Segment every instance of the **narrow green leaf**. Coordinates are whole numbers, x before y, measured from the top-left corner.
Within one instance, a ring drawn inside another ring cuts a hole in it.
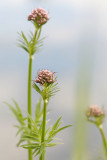
[[[35,155],[33,154],[37,154],[36,153],[40,148],[41,147],[37,147],[33,152],[32,154]],[[34,155],[34,157],[35,157],[35,156]]]
[[[17,44],[20,44],[26,46],[24,47],[28,47],[28,46],[24,40],[20,38],[18,39],[17,40]]]
[[[12,99],[19,113],[21,113],[21,110],[17,102],[13,99]]]
[[[51,126],[46,130],[45,135],[47,134],[51,127]]]
[[[28,113],[27,112],[28,116],[28,120],[29,118],[32,124],[31,125],[34,129],[35,130],[38,132],[37,126],[35,121],[33,120],[32,116]]]
[[[47,147],[52,147],[57,145],[58,144],[64,144],[62,143],[50,143],[45,146]]]
[[[39,147],[39,144],[37,143],[30,143],[32,144],[28,144],[22,145],[20,146],[26,149],[36,149],[34,148]]]
[[[7,104],[11,110],[16,119],[20,122],[18,123],[21,123],[21,120],[18,114],[16,109],[11,105],[9,103],[5,102],[5,104]]]
[[[18,46],[25,50],[25,51],[29,53],[29,52],[28,48],[21,44],[18,44]]]
[[[41,113],[41,98],[40,98],[36,105],[35,115],[35,119],[36,123],[41,120],[40,119],[40,118],[42,114]]]
[[[33,87],[40,95],[42,93],[39,87],[34,83],[33,82]]]
[[[59,123],[62,117],[62,115],[56,122],[53,127],[52,130],[55,130],[59,127]]]
[[[19,129],[21,127],[18,125],[12,125],[15,127]]]
[[[50,135],[46,141],[47,144],[54,140],[54,137],[53,139]]]
[[[30,142],[30,140],[38,142],[38,138],[31,136],[22,136],[21,139],[25,140],[29,140]]]
[[[28,41],[26,37],[22,31],[21,33],[23,38],[28,45]]]
[[[33,156],[35,157],[40,154],[40,148],[39,150],[36,154],[36,155]]]
[[[17,147],[19,147],[21,143],[23,143],[25,140],[20,139],[18,143],[17,142]]]
[[[33,32],[31,30],[29,36],[31,40],[29,41],[31,42],[33,38]]]
[[[59,123],[62,117],[62,115],[55,123],[52,128],[52,129],[49,133],[49,135],[53,134],[53,132],[57,130],[59,126],[59,125],[63,122]]]
[[[26,138],[28,137],[24,138],[21,138],[21,140],[23,140],[27,142],[30,141],[34,141],[32,142],[36,141],[34,142],[39,142],[39,141],[32,138]]]
[[[23,124],[21,125],[25,125],[24,120],[24,118],[21,110],[17,102],[13,99],[12,99],[16,107],[18,116],[19,116],[20,120],[20,122]]]
[[[16,136],[22,131],[23,131],[23,128],[21,128],[17,131]]]
[[[38,137],[38,132],[34,130],[31,130],[31,135],[35,137]]]
[[[53,132],[52,136],[55,136],[59,131],[60,133],[60,131],[72,126],[73,125],[69,125],[65,126],[61,128],[54,132]]]
[[[40,149],[40,157],[42,155],[43,160],[44,159],[46,150],[45,149],[45,143],[42,143]]]

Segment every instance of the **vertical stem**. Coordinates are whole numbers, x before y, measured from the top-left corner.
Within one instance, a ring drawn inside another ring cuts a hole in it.
[[[32,83],[31,85],[32,75],[32,60],[33,56],[31,54],[33,53],[30,53],[32,51],[29,51],[29,64],[28,77],[28,112],[31,117],[32,115],[32,106],[31,101],[32,103],[31,98],[31,87]],[[32,151],[32,149],[29,149],[28,152],[28,160],[33,160]],[[37,37],[38,30],[39,29],[35,28],[35,33],[33,39],[34,44]],[[31,129],[31,122],[29,118],[28,121],[28,128]]]
[[[31,85],[32,71],[32,56],[29,55],[29,64],[28,77],[28,111],[29,115],[32,115],[32,111],[31,100]],[[28,160],[33,160],[32,155],[32,151],[30,148],[28,151]],[[29,118],[28,121],[28,128],[31,129],[31,122]]]
[[[46,98],[44,101],[43,115],[43,120],[42,133],[41,143],[43,144],[43,154],[40,156],[40,160],[45,160],[45,144],[42,143],[44,143],[45,139],[45,134],[46,120],[46,110],[47,104],[48,102]]]
[[[99,129],[102,137],[103,143],[103,144],[105,151],[106,160],[107,160],[107,145],[106,138],[103,131],[102,126],[101,124],[99,127]]]
[[[47,104],[47,100],[44,100],[44,104],[43,113],[43,122],[42,135],[42,142],[44,142],[45,138],[45,133],[46,121],[46,110]]]
[[[28,77],[28,112],[31,117],[32,115],[32,106],[31,101],[32,103],[31,98],[31,87],[32,83],[31,85],[32,75],[32,60],[33,56],[31,54],[29,50],[29,64]],[[30,148],[28,151],[28,160],[33,160],[32,154],[32,150]],[[33,41],[35,41],[38,31],[38,29],[36,29],[35,32],[33,39]],[[31,122],[29,118],[28,121],[28,128],[31,129]]]

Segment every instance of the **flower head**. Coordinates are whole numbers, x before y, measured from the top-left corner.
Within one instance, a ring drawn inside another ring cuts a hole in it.
[[[44,24],[49,20],[49,16],[47,12],[45,12],[47,11],[41,8],[36,8],[36,10],[35,8],[29,16],[28,15],[28,20],[31,21],[33,21],[39,25],[43,25]]]
[[[104,116],[104,112],[100,109],[98,105],[93,105],[89,107],[86,114],[88,118],[89,117],[97,117]]]
[[[42,70],[38,72],[38,75],[35,81],[36,83],[40,83],[40,85],[45,85],[43,84],[49,85],[55,82],[54,76],[55,72],[52,73],[51,71],[47,70]]]

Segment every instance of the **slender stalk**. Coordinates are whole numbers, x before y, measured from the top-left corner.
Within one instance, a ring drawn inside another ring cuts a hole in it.
[[[98,126],[102,137],[103,143],[103,144],[105,151],[106,160],[107,160],[107,145],[106,138],[103,131],[102,126],[101,124],[100,126]]]
[[[29,55],[29,64],[28,77],[28,111],[29,115],[32,115],[32,111],[31,102],[31,85],[32,71],[32,56]],[[29,160],[33,160],[32,154],[32,150],[30,148],[28,151],[28,158]],[[31,122],[29,118],[28,121],[28,128],[31,129]]]
[[[31,55],[31,51],[29,51],[29,64],[28,77],[28,112],[31,117],[32,115],[32,106],[31,102],[32,104],[31,97],[31,91],[32,85],[31,87],[32,83],[31,85],[32,75],[32,60],[33,56]],[[28,160],[33,160],[32,151],[30,148],[28,151]],[[35,32],[33,40],[35,43],[36,36],[37,38],[38,29],[36,29]],[[31,129],[31,122],[29,118],[28,121],[28,128]]]
[[[47,102],[49,101],[45,100],[44,101],[43,115],[43,120],[42,133],[41,143],[43,144],[43,152],[41,156],[40,155],[40,160],[45,160],[45,143],[44,145],[45,138],[45,134],[46,120],[46,112]]]
[[[38,29],[38,28],[36,28],[35,33],[33,38],[34,42],[37,37]]]

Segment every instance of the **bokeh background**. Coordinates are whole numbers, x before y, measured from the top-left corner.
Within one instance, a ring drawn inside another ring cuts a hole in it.
[[[34,55],[33,68],[33,80],[35,79],[37,72],[41,69],[48,69],[57,73],[60,90],[50,102],[48,107],[52,110],[47,118],[51,119],[50,123],[54,123],[59,116],[63,115],[64,124],[72,124],[73,126],[59,134],[59,138],[63,138],[64,145],[59,145],[47,150],[46,160],[51,160],[57,159],[66,160],[97,160],[98,152],[102,148],[101,137],[95,126],[86,122],[85,116],[85,111],[89,105],[97,104],[105,108],[105,112],[107,113],[107,43],[107,0],[56,0],[52,1],[46,0],[1,0],[0,3],[0,159],[5,160],[11,159],[12,160],[27,160],[27,151],[21,148],[17,148],[16,144],[18,140],[15,135],[17,130],[11,125],[16,124],[15,120],[10,114],[9,108],[2,102],[6,101],[12,103],[11,97],[17,100],[22,109],[23,113],[25,114],[27,107],[27,81],[28,55],[22,49],[18,48],[16,42],[17,36],[17,32],[23,31],[27,35],[30,30],[34,30],[33,26],[27,19],[28,14],[35,8],[39,6],[46,9],[50,15],[50,19],[46,25],[44,25],[42,32],[42,37],[46,37],[44,45],[38,54]],[[39,95],[33,90],[32,99],[33,97],[33,111],[34,113],[36,103],[39,97]],[[107,121],[105,118],[104,129],[106,136],[107,134]]]

